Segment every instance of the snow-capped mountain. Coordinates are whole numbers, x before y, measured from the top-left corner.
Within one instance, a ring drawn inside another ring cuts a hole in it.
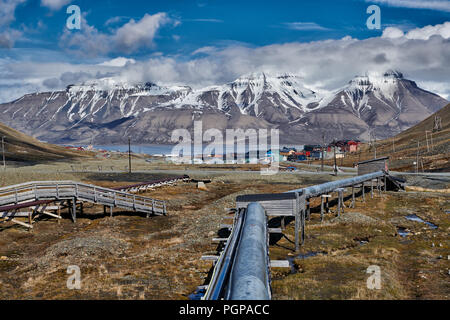
[[[122,143],[126,137],[131,135],[136,143],[168,143],[173,129],[183,128],[192,129],[194,120],[203,120],[205,130],[212,127],[220,129],[233,128],[280,128],[283,142],[308,143],[319,142],[324,131],[329,138],[366,139],[369,128],[373,129],[378,138],[385,138],[416,124],[448,103],[445,99],[421,89],[412,81],[404,79],[400,72],[389,71],[381,75],[360,76],[353,79],[346,86],[330,96],[315,92],[306,87],[299,76],[292,74],[273,75],[265,73],[256,73],[243,76],[228,84],[193,90],[187,86],[160,86],[152,83],[140,84],[120,83],[111,78],[70,86],[64,91],[28,94],[17,100],[0,106],[0,122],[45,141],[57,143],[94,143],[99,144]]]
[[[303,86],[301,78],[295,75],[290,74],[272,75],[265,73],[253,73],[239,78],[233,82],[222,86],[214,86],[191,92],[190,94],[174,102],[179,107],[193,106],[199,108],[206,106],[228,112],[236,106],[241,113],[259,117],[264,116],[267,107],[274,107],[283,113],[290,109],[297,109],[299,113],[304,113],[310,111],[316,107],[321,98],[317,93]]]
[[[419,88],[415,82],[403,78],[402,73],[395,71],[389,71],[382,74],[374,74],[356,77],[349,82],[347,86],[340,90],[327,105],[317,112],[308,114],[303,121],[308,122],[309,126],[322,126],[328,123],[332,129],[345,136],[356,135],[365,140],[369,139],[368,132],[369,127],[377,139],[393,136],[413,126],[442,108],[449,102],[437,95]]]

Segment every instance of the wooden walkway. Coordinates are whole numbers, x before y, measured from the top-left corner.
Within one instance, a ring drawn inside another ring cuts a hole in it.
[[[188,175],[184,175],[184,176],[173,177],[165,179],[150,181],[126,186],[122,186],[114,188],[112,189],[131,193],[138,193],[143,192],[164,186],[171,185],[173,185],[179,182],[185,182],[191,180],[189,176]]]
[[[77,202],[81,203],[86,202],[104,206],[106,213],[106,208],[110,209],[111,217],[114,208],[119,208],[136,212],[146,213],[148,218],[151,215],[167,215],[166,202],[113,189],[71,181],[36,181],[0,188],[0,218],[31,228],[34,214],[45,214],[60,218],[60,214],[53,213],[50,211],[60,210],[62,204],[68,208],[74,222],[76,222],[77,206]],[[28,224],[14,219],[17,217],[24,217],[25,215],[30,219]],[[25,213],[17,211],[24,208],[31,208],[30,212]],[[49,204],[54,202],[61,204],[56,207],[54,206],[48,209]]]

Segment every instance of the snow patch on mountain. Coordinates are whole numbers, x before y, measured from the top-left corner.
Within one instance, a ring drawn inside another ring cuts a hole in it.
[[[212,86],[193,91],[186,95],[179,98],[172,102],[167,102],[164,106],[173,106],[176,108],[182,108],[188,106],[197,109],[202,109],[206,107],[216,108],[223,111],[227,111],[230,106],[230,101],[238,107],[242,114],[248,114],[253,111],[256,115],[260,114],[260,110],[259,105],[266,99],[275,106],[287,109],[292,108],[298,109],[302,112],[307,112],[316,108],[317,104],[324,98],[321,95],[305,87],[302,80],[299,76],[291,74],[272,74],[262,72],[248,74],[241,77],[230,83],[220,86]]]

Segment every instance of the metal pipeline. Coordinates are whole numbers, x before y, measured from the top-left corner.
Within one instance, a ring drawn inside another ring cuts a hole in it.
[[[267,218],[264,208],[258,203],[252,203],[248,205],[241,235],[237,248],[236,253],[231,271],[229,285],[226,300],[271,300],[268,248]]]
[[[329,193],[339,188],[344,188],[363,183],[363,182],[367,181],[381,177],[383,177],[388,174],[383,171],[376,172],[351,178],[335,181],[309,187],[290,191],[287,193],[305,193],[307,198],[317,197],[323,194]]]
[[[222,297],[228,300],[271,300],[270,277],[270,263],[268,251],[268,239],[267,216],[263,207],[258,203],[250,203],[245,211],[236,220],[233,230],[225,249],[218,261],[209,287],[204,298],[206,300],[216,300]],[[356,177],[290,191],[287,193],[305,193],[307,198],[311,198],[332,192],[339,188],[345,188],[388,175],[383,171],[376,172]]]

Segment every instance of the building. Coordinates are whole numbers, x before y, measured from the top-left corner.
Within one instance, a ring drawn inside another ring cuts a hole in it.
[[[387,172],[389,171],[389,157],[385,157],[381,158],[375,159],[359,162],[357,166],[358,168],[358,175],[363,175],[383,170]]]
[[[304,151],[307,152],[317,152],[322,150],[322,146],[318,145],[305,145],[304,147]]]
[[[307,157],[305,153],[303,152],[295,152],[295,153],[291,155],[288,157],[288,161],[296,162],[299,161],[306,161],[307,159]]]

